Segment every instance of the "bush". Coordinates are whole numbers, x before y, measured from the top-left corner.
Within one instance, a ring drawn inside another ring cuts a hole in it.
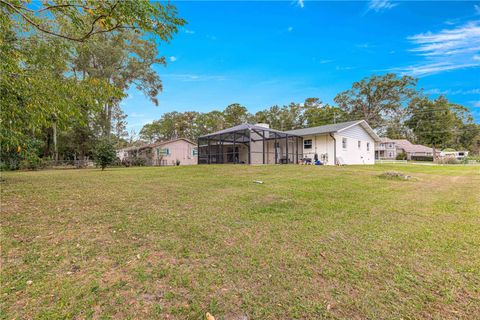
[[[433,156],[413,156],[412,155],[411,160],[416,161],[433,161]]]
[[[146,159],[141,157],[129,157],[125,158],[121,161],[122,165],[126,167],[135,166],[145,166],[146,164]]]
[[[103,171],[107,166],[112,164],[116,158],[116,152],[113,143],[106,139],[99,141],[99,143],[95,146],[94,155],[95,159],[95,163],[101,167]]]
[[[25,157],[25,159],[20,162],[20,167],[21,169],[32,170],[36,170],[40,169],[44,167],[44,164],[41,158],[40,158],[35,154],[31,153],[28,153]]]
[[[396,157],[396,160],[407,160],[407,156],[405,152],[403,152],[399,153]]]
[[[454,157],[442,157],[444,158],[439,158],[435,160],[435,163],[442,164],[457,164],[461,163]]]

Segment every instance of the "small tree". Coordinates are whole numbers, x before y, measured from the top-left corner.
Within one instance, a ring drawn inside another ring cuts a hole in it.
[[[102,169],[102,171],[109,165],[113,163],[116,158],[116,152],[113,143],[107,140],[108,139],[104,139],[100,141],[99,141],[95,148],[95,152],[94,152],[96,164],[100,166]]]

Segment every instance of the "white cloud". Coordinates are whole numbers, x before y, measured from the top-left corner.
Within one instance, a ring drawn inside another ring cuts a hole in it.
[[[320,60],[319,63],[322,64],[326,64],[334,61],[335,60],[330,60],[326,59],[324,60]]]
[[[477,59],[480,49],[480,21],[471,21],[463,25],[454,27],[436,32],[427,32],[411,36],[407,38],[415,47],[409,51],[425,58],[420,63],[402,68],[396,70],[414,76],[424,76],[454,70],[478,67],[480,66],[480,59]]]
[[[372,11],[379,12],[394,8],[395,7],[398,5],[389,0],[372,0],[368,3],[368,7],[367,11]]]
[[[474,9],[476,14],[479,15],[480,15],[480,5],[476,5],[478,4],[474,5]]]
[[[473,57],[473,61],[474,60],[480,61],[480,55],[474,55]]]
[[[304,8],[304,0],[298,0],[297,3],[297,5],[301,7],[302,8]]]
[[[287,30],[289,31],[287,32],[292,32],[293,31],[293,27],[291,26],[290,27],[289,26]]]
[[[465,95],[476,94],[480,94],[480,88],[470,89],[464,90],[466,89],[449,90],[451,89],[442,90],[437,88],[433,88],[433,89],[426,90],[425,93],[429,94],[444,95]]]
[[[473,104],[474,107],[480,107],[480,101],[474,101]]]
[[[408,39],[418,46],[411,50],[425,56],[448,56],[466,53],[476,53],[480,51],[480,25],[478,21],[473,21],[461,26],[456,27],[452,29],[444,29],[437,33],[428,32],[415,35],[408,38]]]
[[[170,62],[174,62],[178,60],[178,58],[174,56],[170,56],[169,59]]]
[[[164,74],[163,77],[168,78],[174,79],[180,81],[186,82],[203,81],[222,81],[227,80],[225,76],[218,75],[196,74]]]
[[[195,31],[187,29],[185,29],[185,33],[188,34],[195,34]]]

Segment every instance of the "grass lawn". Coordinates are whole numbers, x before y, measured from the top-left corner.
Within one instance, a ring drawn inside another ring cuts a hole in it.
[[[404,318],[457,319],[478,317],[480,311],[480,166],[447,166],[391,165],[332,167],[302,166],[225,166],[205,166],[84,170],[67,170],[2,173],[1,192],[1,292],[0,319],[32,318],[203,319],[207,311],[219,319],[395,319]],[[398,170],[417,178],[407,181],[381,179],[379,175],[388,170]],[[265,184],[254,184],[253,180],[263,180]]]

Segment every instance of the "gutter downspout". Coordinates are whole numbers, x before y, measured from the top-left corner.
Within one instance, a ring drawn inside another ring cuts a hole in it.
[[[334,136],[333,137],[332,133],[329,133],[329,135],[334,141],[334,165],[336,165],[336,140]]]

